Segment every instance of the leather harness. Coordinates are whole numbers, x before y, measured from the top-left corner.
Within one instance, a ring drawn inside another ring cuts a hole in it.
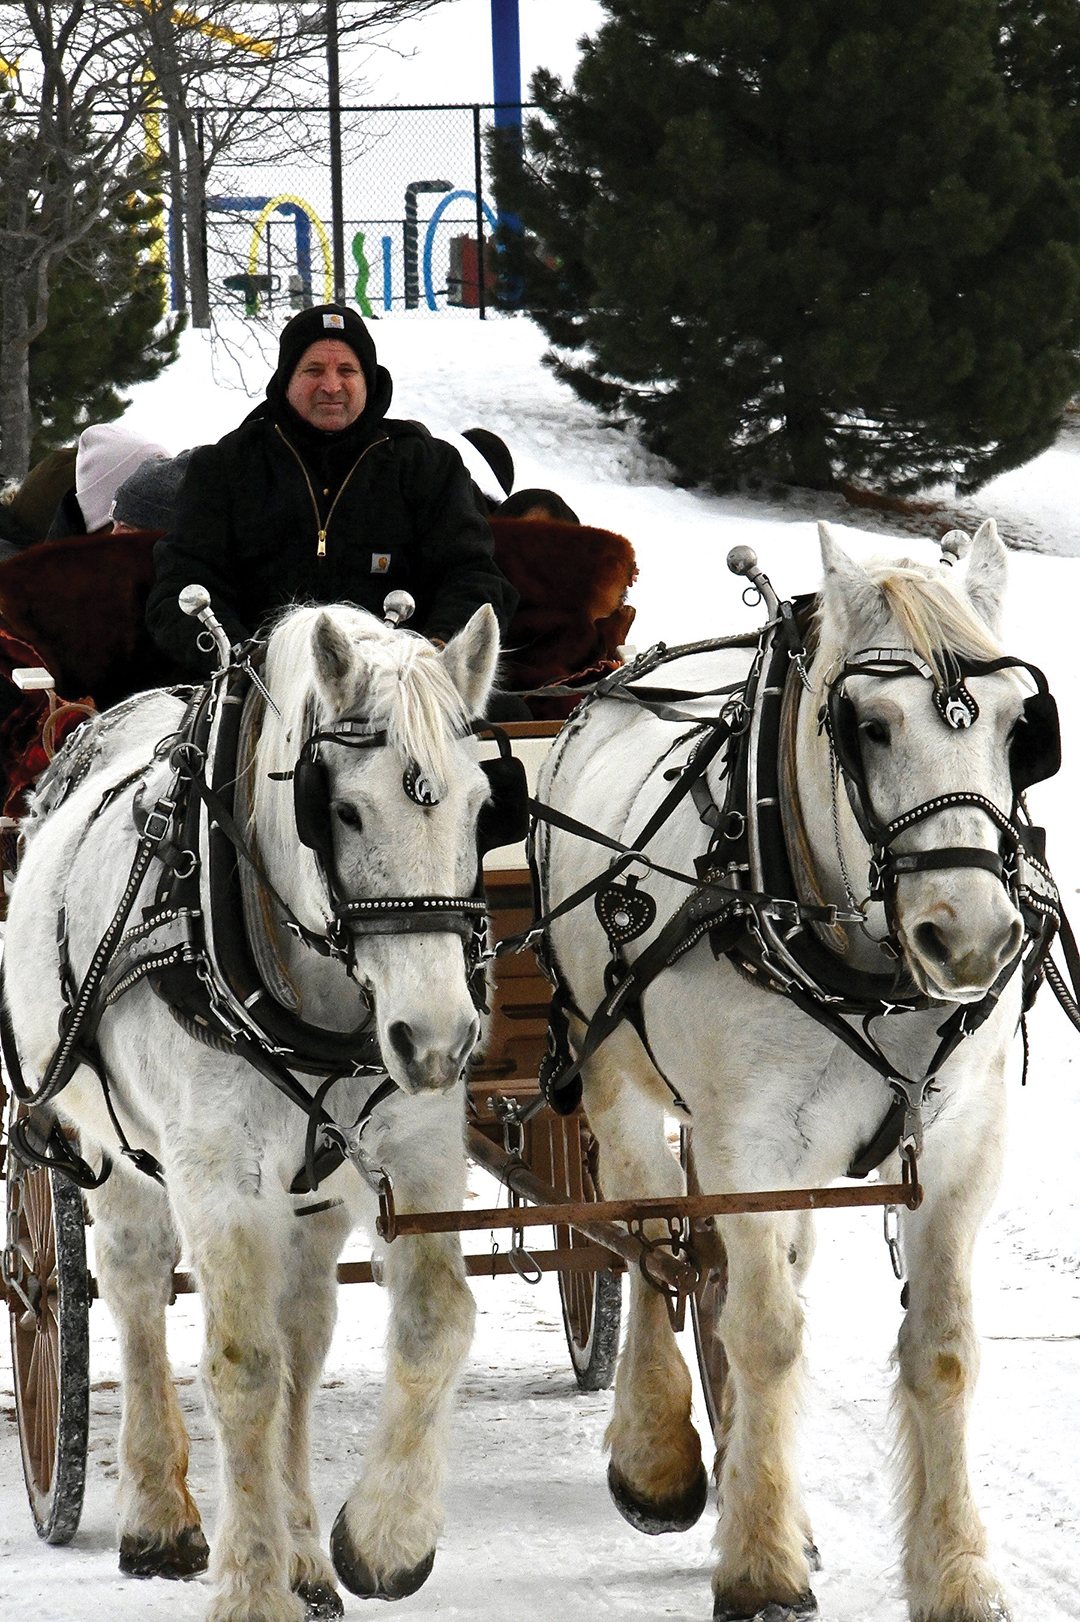
[[[330,828],[328,778],[317,757],[325,746],[380,748],[388,739],[362,718],[346,718],[306,739],[292,773],[298,833],[312,847],[328,893],[330,924],[324,933],[306,928],[271,883],[237,816],[238,751],[243,728],[256,726],[265,691],[255,671],[262,645],[248,645],[209,685],[191,692],[179,730],[159,743],[150,762],[105,791],[82,836],[106,808],[133,787],[132,814],[140,836],[123,898],[78,987],[68,961],[66,911],[61,908],[58,926],[64,1010],[59,1043],[36,1089],[25,1078],[0,978],[0,1042],[13,1090],[30,1111],[11,1127],[14,1147],[29,1163],[56,1168],[87,1189],[101,1185],[112,1169],[109,1157],[95,1174],[53,1122],[31,1114],[57,1096],[81,1064],[97,1073],[123,1156],[161,1182],[161,1166],[149,1152],[131,1146],[116,1113],[95,1036],[105,1010],[140,980],[147,980],[184,1030],[199,1041],[246,1060],[308,1116],[304,1162],[289,1191],[309,1193],[350,1155],[365,1172],[356,1150],[359,1132],[373,1109],[396,1089],[382,1062],[371,1001],[358,984],[364,1014],[354,1031],[342,1033],[309,1024],[292,1011],[261,971],[243,898],[244,879],[252,880],[289,931],[315,952],[337,959],[355,979],[355,935],[452,931],[461,937],[473,1003],[484,1009],[487,912],[479,863],[485,848],[524,837],[527,820],[524,772],[501,731],[485,724],[474,729],[495,733],[501,758],[483,764],[494,794],[479,821],[476,889],[470,896],[347,897],[337,874]],[[368,1075],[378,1082],[347,1135],[324,1107],[324,1098],[337,1080]],[[167,790],[149,811],[141,802],[142,779],[164,758],[173,771]],[[160,865],[155,898],[138,923],[129,927],[131,913],[154,861]],[[71,773],[48,808],[56,808],[90,770],[74,744]],[[415,769],[407,767],[402,788],[420,804],[434,804]],[[297,1079],[294,1070],[320,1079],[313,1094]]]
[[[871,897],[885,900],[894,964],[887,974],[872,974],[844,962],[836,947],[840,924],[863,922],[863,913],[801,899],[785,827],[781,771],[782,718],[806,680],[806,636],[815,602],[786,603],[757,637],[668,649],[661,643],[588,695],[575,719],[601,696],[633,702],[666,719],[693,721],[701,735],[666,799],[635,840],[633,850],[555,810],[533,802],[537,819],[618,851],[612,866],[541,917],[533,933],[591,897],[611,946],[603,1001],[590,1017],[575,1006],[548,939],[542,958],[555,990],[541,1084],[554,1109],[569,1113],[580,1099],[580,1068],[625,1018],[633,1024],[662,1077],[645,1028],[641,997],[648,986],[707,934],[715,957],[725,956],[753,984],[784,997],[846,1045],[892,1088],[895,1098],[875,1133],[854,1157],[847,1175],[863,1178],[899,1147],[911,1155],[921,1147],[923,1105],[948,1057],[989,1018],[1014,973],[1022,973],[1026,1012],[1043,978],[1054,936],[1060,931],[1070,974],[1080,973],[1080,960],[1044,857],[1044,832],[1028,822],[1021,790],[1058,768],[1056,714],[1042,673],[1018,660],[957,661],[937,709],[948,726],[973,721],[963,677],[1019,666],[1030,671],[1038,689],[1024,720],[1054,739],[1043,747],[1045,770],[1014,766],[1014,815],[1008,816],[985,797],[961,792],[939,795],[885,825],[874,818],[862,766],[834,740],[844,683],[852,674],[884,673],[886,661],[856,655],[834,681],[821,719],[860,826],[872,845]],[[961,866],[987,868],[1008,887],[1025,925],[1022,948],[978,1002],[956,1006],[937,1029],[938,1042],[922,1077],[903,1076],[873,1037],[877,1019],[933,1007],[910,979],[895,938],[895,880],[900,873]],[[710,695],[637,685],[662,665],[698,652],[735,646],[757,646],[746,681],[711,720],[673,709],[671,704]],[[976,805],[1000,830],[1003,854],[967,847],[897,855],[890,847],[902,831],[945,808]],[[687,792],[709,834],[707,850],[695,859],[697,882],[653,862],[643,848]],[[620,883],[619,875],[636,862],[693,886],[691,893],[632,964],[622,950],[655,922],[655,905],[633,877]],[[889,675],[932,674],[910,650],[892,650]],[[704,769],[725,748],[724,805],[714,803]],[[543,905],[545,875],[532,853],[538,911]],[[575,1052],[570,1051],[568,1013],[585,1027]],[[687,1108],[673,1083],[664,1076],[677,1108]],[[1051,985],[1062,978],[1052,964]]]

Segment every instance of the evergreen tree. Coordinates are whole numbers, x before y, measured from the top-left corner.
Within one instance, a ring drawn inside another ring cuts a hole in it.
[[[1014,93],[1049,100],[1058,136],[1058,158],[1064,173],[1072,178],[1080,177],[1080,7],[1075,0],[1043,0],[1035,7],[1030,0],[999,0],[1000,28],[996,43],[996,59],[1009,87]]]
[[[154,218],[161,202],[133,193],[112,208],[54,272],[49,300],[47,325],[30,349],[30,395],[35,427],[31,460],[36,461],[48,450],[72,442],[86,425],[116,420],[126,407],[116,391],[155,378],[176,356],[181,322],[165,323],[165,267],[149,255],[163,233]]]
[[[1063,405],[1080,383],[1080,186],[1060,172],[1050,98],[1033,87],[1015,92],[996,60],[998,0],[604,0],[610,19],[585,47],[572,88],[541,71],[532,92],[545,117],[530,121],[524,163],[510,145],[493,147],[501,206],[521,219],[524,232],[502,228],[503,265],[559,351],[551,363],[585,398],[642,423],[646,438],[690,482],[782,481],[823,488],[859,479],[900,492],[945,479],[967,492],[1052,443]]]

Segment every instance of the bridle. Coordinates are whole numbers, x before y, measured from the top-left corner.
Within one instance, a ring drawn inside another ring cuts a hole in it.
[[[1042,670],[1011,655],[988,660],[969,660],[946,651],[940,677],[914,649],[906,647],[865,648],[851,656],[827,683],[825,701],[819,712],[819,728],[826,732],[832,757],[834,783],[838,771],[860,831],[870,847],[868,900],[884,902],[890,938],[896,938],[896,888],[899,877],[919,872],[966,868],[987,870],[1014,894],[1023,837],[1015,815],[1025,788],[1054,774],[1060,767],[1060,736],[1057,707]],[[915,676],[932,682],[934,705],[943,723],[953,730],[965,730],[977,723],[980,708],[965,684],[968,678],[990,675],[1008,668],[1026,671],[1037,689],[1027,700],[1010,744],[1011,813],[1007,813],[985,795],[964,790],[940,793],[886,822],[878,817],[873,807],[860,744],[855,706],[844,687],[853,675],[888,681]],[[941,812],[964,806],[983,812],[1000,832],[999,851],[972,846],[954,846],[898,854],[893,847],[900,835]]]
[[[291,773],[270,774],[279,779],[292,778],[294,819],[300,841],[314,852],[319,871],[328,893],[331,921],[326,935],[336,953],[354,967],[356,937],[397,934],[456,933],[463,939],[471,989],[484,946],[487,912],[482,883],[481,859],[489,849],[524,838],[528,828],[527,787],[523,765],[511,753],[509,741],[501,729],[480,721],[459,735],[463,738],[479,731],[493,734],[501,752],[497,760],[478,763],[488,778],[492,795],[482,808],[477,827],[477,872],[473,892],[467,896],[421,895],[349,898],[345,895],[337,866],[332,833],[329,774],[321,752],[329,746],[365,751],[388,746],[388,733],[363,717],[346,717],[307,736]],[[432,809],[442,798],[415,761],[407,762],[402,775],[402,790],[413,804]]]

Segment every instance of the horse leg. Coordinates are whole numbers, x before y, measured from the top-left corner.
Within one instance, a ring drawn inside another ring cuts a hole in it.
[[[897,1398],[904,1519],[904,1574],[913,1622],[986,1622],[1009,1614],[998,1584],[986,1560],[986,1535],[972,1497],[966,1458],[966,1420],[978,1373],[979,1348],[972,1317],[971,1270],[975,1238],[998,1184],[1003,1147],[1001,1118],[980,1123],[963,1144],[951,1140],[946,1151],[930,1137],[919,1165],[925,1191],[921,1209],[903,1215],[903,1247],[908,1275],[908,1308],[899,1333]]]
[[[616,1506],[635,1529],[652,1534],[685,1530],[699,1519],[707,1498],[707,1481],[698,1434],[691,1421],[692,1381],[671,1326],[665,1297],[649,1285],[639,1271],[631,1271],[628,1328],[616,1375],[614,1409],[604,1442],[611,1452],[608,1482]],[[617,1032],[582,1072],[589,1124],[600,1145],[600,1174],[605,1198],[662,1197],[685,1193],[683,1174],[665,1139],[662,1096],[648,1096],[628,1079],[637,1070],[652,1094],[659,1083],[631,1033]]]
[[[805,1237],[805,1225],[791,1219],[757,1215],[724,1218],[722,1232],[728,1263],[728,1289],[719,1324],[729,1365],[723,1461],[719,1489],[722,1513],[717,1536],[719,1559],[713,1576],[714,1616],[726,1621],[754,1617],[767,1606],[778,1621],[813,1615],[817,1606],[809,1585],[810,1559],[816,1556],[793,1469],[794,1434],[802,1355],[803,1314],[797,1291],[799,1274],[798,1235]],[[701,1167],[699,1133],[694,1144]],[[702,1179],[705,1186],[718,1186],[716,1179]]]
[[[337,1516],[331,1539],[333,1561],[341,1581],[358,1596],[397,1599],[416,1592],[431,1572],[442,1521],[441,1490],[448,1447],[449,1414],[459,1371],[471,1343],[475,1314],[457,1234],[400,1237],[385,1248],[384,1280],[391,1297],[386,1382],[380,1416],[367,1453],[364,1475]],[[460,1099],[456,1100],[455,1140],[413,1140],[411,1157],[391,1161],[398,1210],[409,1211],[458,1208],[464,1197],[464,1155],[460,1146]]]
[[[269,1199],[242,1195],[230,1184],[207,1188],[204,1171],[214,1163],[209,1147],[203,1154],[187,1153],[183,1163],[184,1188],[174,1195],[182,1214],[204,1307],[205,1333],[202,1373],[209,1406],[218,1432],[221,1464],[221,1509],[214,1541],[212,1569],[217,1585],[207,1622],[302,1622],[305,1606],[289,1584],[292,1549],[284,1475],[286,1350],[279,1318],[278,1289],[285,1270],[286,1246],[281,1224],[295,1220],[290,1213],[269,1209]],[[180,1168],[170,1172],[171,1185],[180,1182]]]
[[[285,1480],[288,1518],[292,1535],[291,1586],[307,1607],[307,1622],[321,1622],[344,1614],[331,1562],[320,1545],[318,1519],[311,1490],[309,1431],[311,1398],[331,1341],[336,1314],[337,1289],[335,1263],[352,1224],[344,1206],[330,1211],[294,1218],[287,1255],[287,1269],[279,1316],[286,1346]]]
[[[119,1453],[120,1570],[133,1576],[189,1577],[207,1568],[208,1552],[197,1509],[187,1489],[188,1439],[173,1385],[166,1347],[166,1309],[172,1294],[172,1276],[179,1248],[166,1197],[160,1188],[142,1174],[119,1164],[102,1188],[87,1195],[94,1226],[94,1246],[99,1288],[116,1324],[122,1364],[122,1412]]]

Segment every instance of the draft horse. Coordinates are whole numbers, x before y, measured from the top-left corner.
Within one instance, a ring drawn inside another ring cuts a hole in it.
[[[109,1087],[84,1063],[50,1107],[79,1135],[82,1153],[96,1170],[110,1154],[113,1174],[89,1195],[100,1289],[117,1325],[123,1368],[119,1495],[121,1569],[140,1575],[188,1576],[208,1563],[198,1511],[186,1487],[187,1441],[166,1358],[165,1311],[181,1243],[196,1275],[205,1313],[204,1381],[221,1449],[221,1504],[214,1540],[211,1622],[294,1622],[342,1614],[335,1573],[358,1594],[396,1599],[417,1589],[431,1570],[439,1527],[449,1405],[475,1315],[457,1235],[414,1237],[388,1247],[382,1267],[391,1300],[388,1367],[381,1412],[363,1473],[333,1528],[333,1566],[322,1549],[309,1478],[308,1409],[335,1323],[336,1258],[356,1222],[373,1227],[376,1197],[346,1163],[310,1194],[290,1192],[305,1158],[306,1116],[240,1057],[196,1041],[144,978],[103,1011],[96,1035],[96,1062]],[[462,1073],[481,1030],[461,933],[390,930],[357,934],[351,958],[309,950],[334,924],[328,864],[345,912],[389,898],[475,896],[478,819],[490,790],[469,726],[484,713],[499,653],[495,615],[483,607],[443,651],[353,608],[292,609],[270,634],[262,676],[270,696],[250,766],[248,832],[267,878],[299,927],[273,930],[278,967],[306,1020],[330,1032],[349,1032],[370,1015],[394,1091],[369,1117],[369,1157],[391,1175],[398,1206],[416,1211],[461,1206],[465,1185]],[[41,785],[9,911],[4,966],[8,1011],[26,1079],[45,1075],[67,1007],[64,984],[80,984],[125,888],[140,835],[137,809],[163,794],[170,777],[167,740],[180,728],[185,701],[160,690],[119,705],[58,757]],[[325,1107],[346,1130],[360,1118],[377,1078],[347,1075],[326,1094]],[[163,1187],[119,1151],[118,1126],[129,1144],[157,1158]],[[153,863],[137,900],[149,905],[160,866]],[[299,768],[306,767],[306,804],[295,788]]]
[[[926,1197],[901,1223],[908,1303],[897,1347],[904,1579],[913,1622],[984,1622],[1007,1614],[968,1481],[964,1427],[979,1364],[970,1293],[973,1243],[999,1183],[1005,1139],[1004,1065],[1020,1012],[1020,974],[1007,975],[1025,936],[1014,893],[1002,878],[1002,827],[1014,814],[1015,766],[1028,690],[1016,663],[955,682],[959,667],[996,665],[1007,557],[991,522],[976,535],[966,569],[851,560],[821,526],[824,578],[816,618],[816,648],[805,685],[795,681],[779,774],[784,829],[799,864],[801,898],[862,910],[866,923],[816,927],[848,971],[887,977],[899,962],[921,1007],[874,1025],[880,1047],[901,1076],[923,1075],[950,1012],[1000,993],[985,1019],[941,1067],[927,1098],[920,1176]],[[605,1198],[685,1193],[685,1179],[664,1135],[676,1102],[690,1112],[696,1178],[704,1194],[823,1185],[842,1174],[879,1131],[892,1103],[887,1081],[774,985],[767,990],[700,930],[697,942],[643,990],[637,1022],[623,1022],[583,1064],[584,1103],[599,1146]],[[730,1369],[718,1441],[720,1517],[713,1585],[715,1618],[784,1620],[812,1615],[812,1535],[792,1461],[804,1324],[799,1292],[814,1250],[811,1217],[779,1213],[720,1218],[729,1281],[719,1326]],[[635,1277],[608,1438],[611,1492],[627,1519],[644,1531],[682,1530],[699,1516],[706,1500],[700,1441],[690,1420],[691,1384],[660,1294]],[[615,697],[594,701],[569,722],[546,761],[538,798],[631,849],[703,735]],[[579,1058],[589,1019],[611,990],[610,968],[635,963],[687,893],[655,870],[637,878],[659,904],[654,927],[615,954],[598,906],[577,906],[551,925],[551,948]],[[599,845],[549,823],[535,838],[545,908],[555,908],[612,860]],[[688,794],[646,848],[654,861],[691,875],[711,844],[708,820]],[[700,653],[664,667],[664,679],[693,692],[741,691],[756,653],[746,648]],[[889,846],[891,912],[875,899],[866,816],[888,825],[923,807]],[[711,845],[718,873],[738,884],[738,863],[723,869],[723,839],[743,832],[721,818]],[[708,805],[725,805],[724,752],[707,769]],[[972,709],[948,719],[936,700],[962,689]],[[896,1182],[900,1157],[893,1152],[881,1175]],[[692,713],[716,714],[717,698]]]

